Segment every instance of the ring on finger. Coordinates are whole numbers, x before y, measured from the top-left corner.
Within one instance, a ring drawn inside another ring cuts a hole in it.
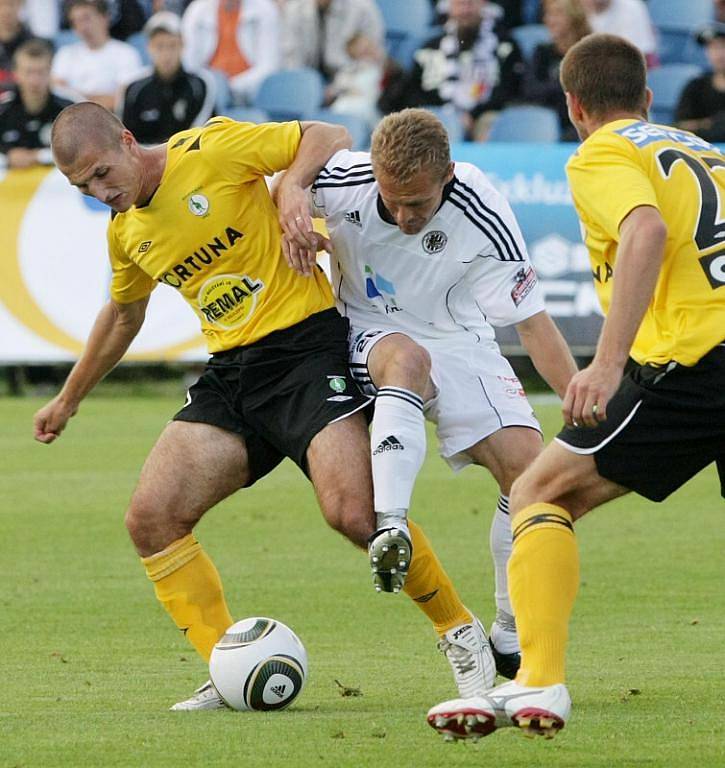
[[[592,407],[592,414],[596,415],[598,412],[598,404],[595,403]]]

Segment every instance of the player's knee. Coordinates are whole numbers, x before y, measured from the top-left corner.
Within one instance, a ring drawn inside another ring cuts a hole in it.
[[[191,531],[175,523],[169,515],[165,515],[152,504],[147,503],[138,498],[133,498],[126,512],[125,519],[125,526],[136,549],[143,556],[148,556],[164,549],[175,540],[184,536]]]
[[[414,342],[410,341],[396,345],[392,351],[386,363],[385,370],[386,384],[402,386],[415,390],[422,394],[430,375],[431,365],[430,353],[424,348]]]
[[[540,483],[535,473],[528,469],[517,476],[513,481],[509,497],[509,508],[511,513],[514,514],[520,511],[524,508],[534,503],[548,501],[548,499],[544,498],[546,489],[542,483]]]
[[[330,506],[325,513],[325,517],[329,525],[357,546],[366,549],[368,539],[374,530],[372,510],[365,509],[359,504],[346,499],[341,493],[335,501],[333,507],[334,511],[330,511]]]

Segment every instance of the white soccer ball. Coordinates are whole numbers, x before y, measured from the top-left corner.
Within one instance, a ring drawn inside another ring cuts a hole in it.
[[[209,664],[211,680],[219,694],[230,707],[236,710],[275,710],[285,708],[295,700],[303,688],[307,676],[308,664],[306,650],[297,635],[286,625],[274,619],[263,617],[251,617],[239,621],[230,626],[213,648]]]

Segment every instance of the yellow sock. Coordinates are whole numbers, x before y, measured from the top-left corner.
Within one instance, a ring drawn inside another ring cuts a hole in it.
[[[458,594],[421,528],[412,521],[408,520],[412,541],[413,555],[403,590],[412,598],[431,621],[437,633],[441,635],[456,626],[471,622],[472,616],[462,603]]]
[[[150,580],[154,582],[156,596],[170,615],[179,629],[185,630],[187,638],[202,657],[208,662],[214,645],[233,621],[226,604],[218,571],[193,535],[189,534],[158,553],[141,559]]]
[[[568,634],[568,624],[579,584],[579,557],[570,514],[563,508],[550,504],[538,503],[525,508],[512,519],[513,549],[508,565],[509,593],[515,616],[523,660],[515,682],[527,686],[542,686],[563,683],[565,678],[565,657]]]

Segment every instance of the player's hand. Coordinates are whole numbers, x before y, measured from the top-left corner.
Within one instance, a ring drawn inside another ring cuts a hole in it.
[[[309,211],[307,192],[294,182],[289,182],[285,174],[276,191],[276,200],[279,213],[279,222],[283,232],[289,239],[301,249],[316,250],[317,246],[317,238],[313,228],[312,221]]]
[[[617,366],[603,364],[593,361],[591,365],[575,374],[568,385],[562,408],[562,412],[565,423],[569,426],[577,427],[581,426],[594,427],[607,418],[607,405],[620,383],[622,376],[622,369]]]
[[[313,233],[315,244],[314,248],[303,248],[285,234],[282,239],[282,248],[285,259],[290,267],[299,274],[303,276],[311,276],[316,264],[318,250],[324,250],[331,254],[332,250],[332,245],[330,240],[319,233]]]
[[[36,440],[42,443],[48,444],[57,439],[65,428],[69,420],[77,411],[77,407],[70,406],[58,396],[34,414],[34,436]]]

